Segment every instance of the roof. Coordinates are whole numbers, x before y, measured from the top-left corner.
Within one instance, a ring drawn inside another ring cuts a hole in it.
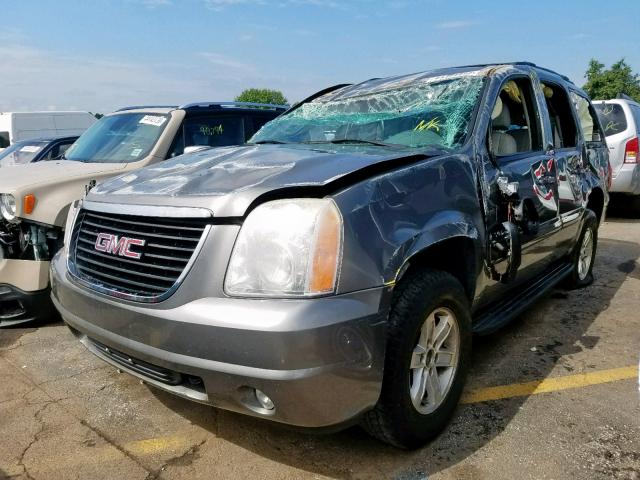
[[[375,93],[396,88],[401,88],[420,81],[438,81],[467,76],[481,76],[490,74],[492,70],[501,67],[511,67],[536,70],[542,74],[557,76],[562,81],[573,84],[569,78],[544,67],[540,67],[530,62],[519,61],[521,62],[507,62],[469,65],[437,69],[404,75],[382,78],[373,78],[357,84],[337,87],[330,89],[327,93],[335,91],[335,94],[325,98],[332,100]],[[321,96],[317,94],[300,103],[309,101]]]
[[[134,111],[160,113],[165,114],[177,109],[192,111],[201,109],[214,110],[245,110],[262,111],[267,110],[283,112],[290,107],[287,105],[281,105],[257,103],[245,102],[225,102],[206,101],[190,103],[178,106],[174,105],[150,105],[132,106],[121,108],[115,112]]]
[[[19,141],[15,143],[43,142],[41,143],[48,142],[46,143],[55,141],[76,139],[79,138],[79,135],[73,135],[69,136],[68,135],[64,136],[59,136],[43,137],[31,138]]]

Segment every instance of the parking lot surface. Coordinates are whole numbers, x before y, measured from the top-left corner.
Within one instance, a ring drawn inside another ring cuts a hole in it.
[[[357,427],[333,435],[315,435],[290,430],[263,421],[189,402],[152,388],[98,360],[85,350],[60,322],[33,328],[0,329],[0,478],[33,479],[209,479],[213,478],[336,479],[388,478],[402,480],[425,479],[640,479],[640,413],[637,370],[640,348],[640,220],[612,216],[601,229],[594,285],[579,291],[556,290],[499,333],[475,340],[473,366],[463,400],[451,424],[436,441],[417,451],[404,452],[374,441]]]

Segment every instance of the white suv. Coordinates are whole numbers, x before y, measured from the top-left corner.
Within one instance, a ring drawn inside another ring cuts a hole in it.
[[[599,116],[606,138],[609,150],[609,155],[612,172],[612,183],[609,191],[633,196],[634,207],[640,208],[640,157],[638,156],[640,131],[640,104],[627,97],[608,100],[592,101]]]

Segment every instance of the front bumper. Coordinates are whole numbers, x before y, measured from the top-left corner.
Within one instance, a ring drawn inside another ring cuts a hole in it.
[[[56,314],[51,302],[48,285],[48,276],[49,262],[25,260],[3,259],[0,263],[0,328],[17,325],[28,322],[48,320]]]
[[[623,164],[612,179],[612,184],[609,192],[632,194],[635,195],[640,195],[640,164]]]
[[[13,326],[24,323],[31,322],[48,320],[52,318],[57,318],[56,313],[50,298],[50,292],[48,288],[39,291],[31,292],[25,292],[12,285],[0,283],[0,328]]]
[[[77,285],[68,275],[62,254],[52,262],[52,298],[63,318],[87,348],[102,359],[160,388],[190,399],[230,410],[301,427],[329,427],[353,421],[377,403],[382,381],[389,289],[379,288],[331,297],[299,300],[204,298],[190,301],[172,308],[115,300]],[[254,389],[259,389],[271,398],[276,407],[267,411],[257,404]]]

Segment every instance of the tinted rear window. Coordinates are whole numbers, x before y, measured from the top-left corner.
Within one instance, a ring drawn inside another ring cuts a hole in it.
[[[627,129],[627,122],[624,111],[621,105],[617,104],[597,103],[594,106],[598,115],[605,134],[607,136],[611,136],[622,132]]]

